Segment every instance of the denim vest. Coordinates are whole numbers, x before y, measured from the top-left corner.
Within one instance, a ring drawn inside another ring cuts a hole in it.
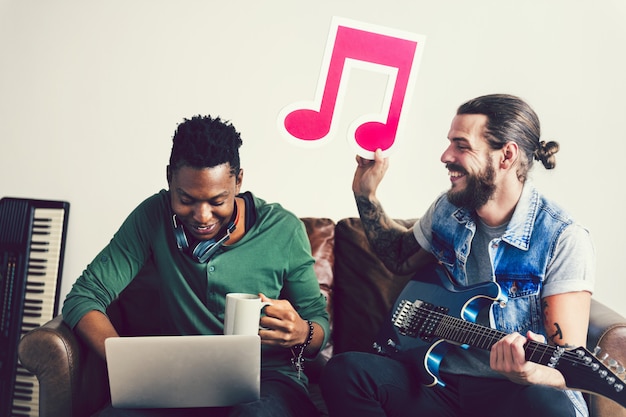
[[[540,295],[547,268],[552,259],[560,235],[566,227],[573,223],[572,218],[555,204],[547,200],[527,181],[513,215],[502,237],[493,239],[488,250],[495,279],[508,299],[505,307],[501,308],[495,303],[491,308],[491,326],[506,333],[517,332],[523,335],[529,330],[546,336],[542,318],[542,312]],[[458,285],[468,285],[466,265],[476,227],[475,213],[452,205],[444,195],[438,203],[433,214],[432,235],[432,253],[450,271]],[[567,390],[565,392],[574,405],[578,417],[588,416],[587,406],[580,392]]]
[[[517,332],[524,334],[529,330],[546,336],[542,318],[540,294],[547,267],[553,256],[560,233],[574,221],[557,206],[543,198],[534,187],[527,182],[524,187],[519,201],[503,236],[492,240],[488,250],[495,279],[508,299],[505,307],[492,306],[491,314],[492,326],[506,333]],[[433,215],[432,236],[432,250],[437,259],[450,271],[459,285],[468,285],[466,265],[476,227],[475,213],[452,205],[445,197],[440,200]]]

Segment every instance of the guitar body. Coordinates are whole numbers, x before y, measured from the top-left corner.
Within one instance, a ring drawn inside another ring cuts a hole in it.
[[[394,315],[403,300],[427,300],[436,304],[435,308],[443,314],[459,318],[474,323],[480,311],[495,302],[506,302],[506,297],[501,292],[499,285],[494,282],[487,282],[467,287],[460,287],[452,281],[444,267],[437,263],[422,270],[407,284],[398,297],[392,308],[392,313],[379,332],[374,348],[378,353],[406,363],[410,366],[421,365],[417,367],[421,382],[426,385],[431,386],[436,384],[445,385],[439,376],[439,366],[449,346],[449,342],[439,339],[423,339],[414,335],[406,335],[401,333],[398,327],[394,325]]]

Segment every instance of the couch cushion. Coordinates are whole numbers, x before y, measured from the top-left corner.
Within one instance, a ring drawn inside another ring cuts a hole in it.
[[[333,341],[335,354],[346,351],[360,351],[371,352],[373,343],[383,321],[387,318],[395,300],[409,279],[411,275],[397,275],[390,272],[371,250],[359,218],[348,218],[338,221],[335,230],[335,278],[333,299],[334,319]],[[412,226],[416,220],[396,220],[406,227]]]
[[[315,259],[315,263],[314,267],[320,287],[320,291],[326,296],[327,302],[327,309],[330,319],[331,333],[333,328],[333,314],[332,305],[334,278],[334,264],[335,260],[334,245],[335,224],[333,220],[326,218],[318,218],[306,217],[301,219],[305,225],[311,245],[312,254]],[[323,367],[333,354],[333,349],[332,337],[314,361],[308,362],[305,366],[305,372],[312,382],[316,382]]]
[[[332,324],[332,305],[331,301],[333,293],[334,267],[335,258],[334,251],[334,236],[335,224],[333,220],[326,218],[314,218],[308,217],[301,219],[305,225],[311,245],[311,251],[315,261],[314,269],[322,292],[328,299],[327,309],[331,317]]]

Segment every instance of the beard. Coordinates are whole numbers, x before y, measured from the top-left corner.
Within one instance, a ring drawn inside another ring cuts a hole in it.
[[[494,182],[495,176],[495,170],[490,159],[484,170],[477,173],[467,173],[466,178],[466,187],[459,191],[454,190],[454,186],[447,192],[447,196],[450,202],[455,205],[473,211],[486,204],[491,198],[495,192],[496,186]],[[453,170],[464,171],[461,167],[451,165],[448,166]]]

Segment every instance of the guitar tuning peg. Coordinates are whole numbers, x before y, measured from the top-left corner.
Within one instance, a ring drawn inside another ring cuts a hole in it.
[[[625,373],[625,369],[623,365],[616,360],[612,358],[608,360],[607,364],[615,373],[619,375]]]
[[[593,354],[599,361],[603,363],[616,374],[619,375],[622,380],[626,380],[626,374],[625,376],[626,371],[625,367],[619,362],[609,356],[608,352],[602,353],[602,349],[600,346],[596,346],[593,350]]]

